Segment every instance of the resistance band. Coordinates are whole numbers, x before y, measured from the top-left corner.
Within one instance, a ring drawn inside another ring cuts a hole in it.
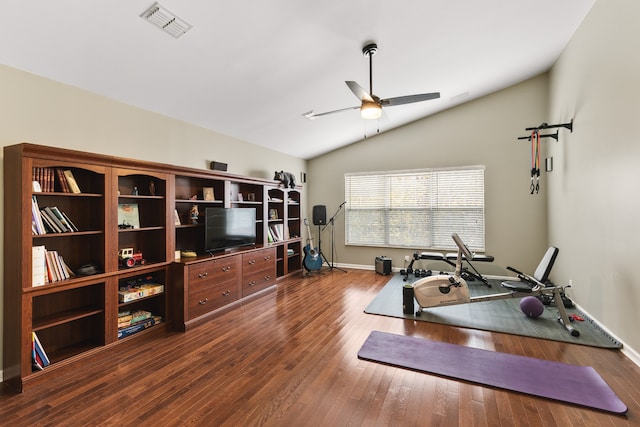
[[[538,130],[533,130],[531,137],[531,175],[530,194],[539,193],[540,164],[540,139]],[[535,185],[534,182],[534,177],[535,179]]]

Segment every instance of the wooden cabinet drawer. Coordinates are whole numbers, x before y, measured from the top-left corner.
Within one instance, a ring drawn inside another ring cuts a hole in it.
[[[209,312],[224,306],[237,300],[240,296],[241,256],[230,256],[217,259],[212,259],[188,266],[187,277],[188,288],[187,295],[187,319],[192,320]]]
[[[242,297],[246,296],[266,288],[276,283],[276,267],[274,262],[270,267],[262,271],[247,275],[243,275],[242,282]]]
[[[275,267],[276,259],[276,248],[266,248],[246,253],[242,255],[242,273],[245,278],[250,275],[257,272]]]
[[[218,308],[222,307],[238,299],[239,297],[237,282],[225,282],[223,283],[213,283],[208,286],[202,286],[195,290],[190,290],[188,300],[189,321]]]
[[[197,290],[199,286],[207,286],[211,283],[218,283],[233,280],[237,281],[240,276],[240,257],[236,256],[231,256],[218,259],[212,259],[205,262],[195,264],[188,266],[188,284],[190,291]]]

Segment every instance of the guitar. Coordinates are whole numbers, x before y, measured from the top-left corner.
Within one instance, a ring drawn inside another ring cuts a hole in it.
[[[306,227],[309,238],[309,242],[304,248],[304,253],[305,253],[303,261],[304,268],[308,271],[320,270],[323,262],[317,249],[314,248],[311,231],[307,220],[305,217],[304,222]]]

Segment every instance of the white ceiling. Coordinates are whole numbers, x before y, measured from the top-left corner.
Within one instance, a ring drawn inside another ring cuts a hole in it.
[[[366,135],[382,132],[514,84],[550,69],[596,0],[324,0],[320,1],[286,0],[254,1],[163,0],[158,3],[194,27],[177,40],[139,17],[154,0],[101,1],[91,0],[24,0],[2,2],[0,63],[244,140],[305,159],[310,158],[362,139]],[[375,41],[380,47],[373,59],[373,93],[383,98],[438,91],[442,98],[411,105],[387,107],[380,121],[363,121],[356,109],[310,121],[301,115],[310,110],[320,112],[360,105],[343,81],[354,80],[368,90],[368,59],[360,52],[367,41]]]

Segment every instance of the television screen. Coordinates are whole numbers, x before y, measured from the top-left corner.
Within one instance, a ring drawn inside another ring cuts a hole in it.
[[[256,212],[254,208],[206,208],[205,213],[205,251],[212,252],[237,247],[251,245],[255,245],[256,241]]]

